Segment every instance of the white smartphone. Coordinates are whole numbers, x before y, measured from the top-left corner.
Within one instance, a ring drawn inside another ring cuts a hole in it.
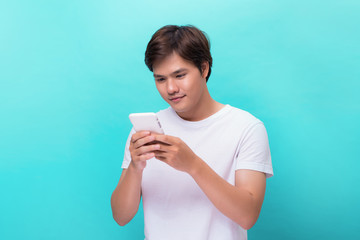
[[[158,119],[156,114],[154,113],[133,113],[128,116],[130,120],[133,125],[135,131],[140,131],[144,130],[154,132],[161,134],[165,134]]]

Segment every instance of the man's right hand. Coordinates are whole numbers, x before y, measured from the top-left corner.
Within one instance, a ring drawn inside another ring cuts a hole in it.
[[[148,131],[140,131],[133,134],[131,139],[129,148],[132,160],[130,164],[137,170],[139,171],[143,171],[143,170],[146,166],[146,161],[154,157],[155,156],[154,151],[158,150],[161,146],[158,144],[148,144],[154,141],[155,137],[155,136],[150,134],[152,133]]]

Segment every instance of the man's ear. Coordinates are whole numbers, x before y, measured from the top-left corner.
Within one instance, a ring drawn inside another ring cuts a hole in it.
[[[202,74],[201,73],[202,77],[206,79],[207,75],[208,77],[209,69],[209,63],[206,61],[205,61],[201,64]]]

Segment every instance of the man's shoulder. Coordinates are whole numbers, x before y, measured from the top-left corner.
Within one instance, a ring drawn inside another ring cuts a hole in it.
[[[231,118],[233,118],[240,121],[251,123],[261,122],[259,119],[249,112],[245,110],[233,106],[229,106],[231,107],[230,115],[231,113]]]

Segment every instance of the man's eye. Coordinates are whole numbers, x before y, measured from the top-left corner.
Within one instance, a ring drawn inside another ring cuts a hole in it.
[[[160,82],[166,80],[163,78],[157,78],[156,81]]]
[[[175,77],[177,78],[181,78],[185,76],[187,74],[180,74]]]

